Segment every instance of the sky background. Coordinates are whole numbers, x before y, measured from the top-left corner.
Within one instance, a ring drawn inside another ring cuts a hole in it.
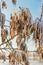
[[[41,9],[41,1],[43,0],[17,0],[17,1],[16,5],[13,5],[11,0],[5,0],[7,5],[7,10],[1,10],[6,14],[6,18],[9,19],[11,18],[9,17],[12,11],[13,13],[14,9],[20,7],[18,6],[29,8],[30,11],[32,15],[33,19],[36,19],[34,18],[39,17]]]
[[[10,15],[17,7],[17,11],[19,6],[29,8],[30,11],[33,19],[35,20],[36,17],[40,17],[41,8],[41,4],[42,0],[17,0],[17,1],[16,5],[13,5],[11,0],[5,0],[7,5],[7,9],[6,9],[3,10],[2,8],[2,12],[6,15],[6,19],[9,20],[10,20]],[[32,35],[31,35],[29,40],[27,41],[29,42],[26,42],[28,50],[32,50],[31,51],[35,49],[36,49],[34,43],[36,42],[32,39]],[[13,47],[14,47],[18,46],[16,44],[16,38],[12,40]],[[9,24],[6,20],[6,25],[10,25]],[[28,43],[28,44],[27,45],[27,43]],[[34,46],[33,47],[33,45],[34,45]]]

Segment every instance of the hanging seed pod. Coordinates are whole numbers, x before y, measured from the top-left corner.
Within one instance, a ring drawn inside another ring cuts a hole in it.
[[[25,51],[26,53],[27,50],[26,45],[23,41],[20,46],[20,50]]]
[[[10,23],[10,33],[12,40],[14,38],[15,34],[15,26],[13,25],[15,25],[13,21],[11,22]]]
[[[33,24],[32,23],[30,30],[31,35],[33,33],[35,29]]]
[[[13,39],[15,35],[15,33],[14,29],[10,29],[11,38]]]
[[[22,58],[23,62],[26,61],[26,57],[25,54],[22,53]]]
[[[7,37],[8,33],[8,31],[6,30],[4,30],[1,35],[2,37],[2,42],[4,42]]]
[[[15,56],[14,51],[11,51],[8,57],[9,57],[9,63],[13,65],[15,65],[15,59],[14,54]]]
[[[40,37],[40,29],[38,25],[37,24],[36,36],[36,37],[39,41]]]
[[[11,13],[10,20],[12,20],[12,15]]]
[[[5,1],[3,1],[2,4],[2,8],[7,8]]]
[[[12,3],[15,4],[16,4],[16,0],[12,0]]]
[[[27,25],[25,25],[23,30],[23,34],[24,34],[26,38],[29,34],[28,30]]]
[[[34,30],[33,35],[33,39],[36,39],[36,34]]]

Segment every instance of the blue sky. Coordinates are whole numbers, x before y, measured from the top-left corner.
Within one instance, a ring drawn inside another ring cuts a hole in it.
[[[34,18],[39,17],[41,8],[41,1],[43,0],[17,0],[17,1],[16,5],[13,5],[11,1],[12,0],[5,0],[7,5],[7,10],[2,10],[2,12],[4,12],[6,16],[7,19],[10,19],[10,15],[12,11],[13,12],[15,8],[20,6],[23,7],[29,8],[30,11],[32,15],[33,19],[36,19]]]

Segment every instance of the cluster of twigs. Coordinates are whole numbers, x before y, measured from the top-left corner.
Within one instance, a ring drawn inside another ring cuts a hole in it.
[[[1,45],[0,43],[0,47],[5,44],[6,44],[6,47],[2,49],[5,49],[6,51],[6,48],[10,49],[9,56],[8,55],[9,61],[12,65],[19,65],[20,64],[25,65],[29,65],[26,53],[27,53],[27,48],[25,43],[27,39],[28,40],[31,34],[33,33],[33,39],[35,39],[36,43],[38,39],[39,43],[40,44],[40,30],[39,23],[33,23],[32,24],[31,19],[32,21],[30,12],[27,8],[23,8],[19,7],[21,11],[20,13],[16,12],[16,13],[11,14],[10,21],[10,35],[11,37],[8,41],[7,38],[8,34],[8,30],[4,29],[1,31],[2,43]],[[19,48],[16,48],[20,51],[14,51],[14,47],[13,49],[11,42],[10,44],[10,39],[11,41],[14,37],[18,37],[16,39],[17,47]],[[5,2],[3,2],[2,5],[4,8],[6,6]],[[16,1],[16,0],[12,0],[12,1],[15,5]],[[0,50],[2,50],[1,47]],[[7,40],[7,41],[6,42],[6,40]],[[21,51],[23,52],[20,52]],[[5,56],[4,55],[4,57],[5,57]],[[40,45],[39,45],[39,46],[40,46]]]
[[[29,18],[29,16],[27,15],[27,12],[28,10],[26,8],[22,8],[21,13],[19,14],[19,13],[17,14],[17,13],[13,13],[14,15],[11,15],[11,21],[10,21],[10,35],[11,35],[12,40],[15,37],[15,34],[18,37],[16,39],[17,46],[20,51],[24,51],[25,53],[27,53],[27,48],[25,42],[26,41],[26,38],[28,40],[30,32],[29,32],[30,24],[31,24],[31,18]],[[17,53],[17,56],[16,57],[17,57],[17,62],[20,62],[23,63],[24,65],[28,65],[28,60],[26,56],[24,53],[14,52]],[[11,62],[11,58],[13,63],[13,59],[12,59],[12,56],[9,57],[10,58],[10,62]],[[22,55],[20,56],[21,58],[19,59],[19,56],[18,55]],[[18,61],[18,59],[21,61]],[[11,55],[11,53],[10,54]],[[13,58],[15,57],[15,56]],[[29,18],[29,19],[28,18]],[[13,53],[13,52],[12,52]]]

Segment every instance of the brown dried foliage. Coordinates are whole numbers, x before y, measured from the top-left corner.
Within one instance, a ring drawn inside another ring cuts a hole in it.
[[[4,42],[7,37],[8,33],[8,30],[4,29],[1,34],[2,38],[2,42]]]

